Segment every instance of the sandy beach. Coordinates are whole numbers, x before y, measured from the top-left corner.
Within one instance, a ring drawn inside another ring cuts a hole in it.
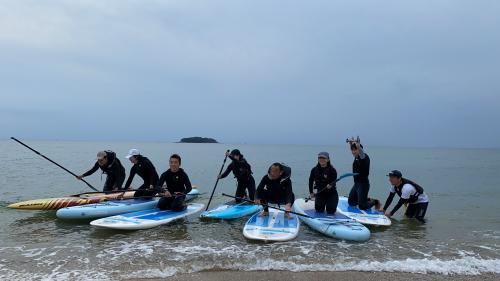
[[[344,272],[298,272],[276,271],[256,271],[252,272],[244,271],[212,271],[208,272],[202,272],[191,274],[185,274],[162,279],[132,279],[135,280],[157,280],[180,281],[228,281],[232,280],[245,281],[250,281],[257,280],[261,281],[268,280],[276,280],[299,281],[307,280],[322,281],[340,280],[347,281],[353,281],[362,280],[367,281],[390,280],[427,281],[442,280],[452,280],[456,281],[467,280],[476,280],[487,281],[500,280],[500,274],[485,274],[472,276],[468,275],[455,275],[447,276],[445,275],[431,274],[393,273],[389,272],[358,272],[354,271]]]

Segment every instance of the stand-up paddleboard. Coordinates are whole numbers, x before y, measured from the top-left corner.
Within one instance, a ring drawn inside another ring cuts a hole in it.
[[[229,202],[221,205],[214,209],[207,211],[203,212],[200,216],[201,218],[216,219],[233,219],[240,218],[246,216],[251,215],[262,210],[262,206],[258,205],[251,204],[244,202],[240,203],[236,203],[234,200]]]
[[[161,211],[158,209],[154,209],[135,212],[104,218],[92,221],[90,224],[94,226],[111,229],[130,230],[134,230],[147,229],[166,224],[171,222],[196,213],[202,210],[205,204],[194,203],[190,203],[184,211],[176,212],[169,210]]]
[[[270,242],[279,241],[288,241],[296,238],[299,232],[300,222],[296,215],[290,214],[290,218],[285,217],[285,213],[282,211],[269,208],[269,216],[261,216],[261,212],[253,215],[246,223],[243,230],[243,235],[247,238],[253,240],[258,240]]]
[[[316,212],[315,207],[315,202],[311,201],[305,202],[305,199],[297,199],[293,205],[294,212],[306,215],[310,217],[300,216],[299,217],[303,222],[313,229],[327,236],[338,239],[356,241],[367,241],[370,237],[370,231],[366,227],[354,220],[347,217],[347,216],[337,213],[330,215],[325,212],[321,213]]]
[[[98,203],[103,201],[116,199],[121,197],[126,198],[132,198],[135,192],[136,191],[128,191],[124,192],[115,192],[111,193],[95,192],[84,193],[76,195],[64,197],[56,198],[35,199],[11,204],[6,207],[10,208],[18,209],[35,210],[56,210],[67,207]]]
[[[147,198],[136,198],[134,199],[128,199],[113,201],[107,201],[99,203],[80,206],[76,206],[59,209],[56,214],[59,219],[94,219],[139,211],[152,209],[156,208],[159,198],[145,199]],[[186,195],[186,202],[194,199],[201,193],[196,189],[194,189]]]
[[[356,206],[349,206],[348,202],[348,198],[343,196],[339,196],[339,202],[337,208],[337,212],[357,221],[358,222],[366,225],[389,226],[391,225],[391,220],[387,217],[383,213],[376,210],[373,207],[367,210],[361,210]]]

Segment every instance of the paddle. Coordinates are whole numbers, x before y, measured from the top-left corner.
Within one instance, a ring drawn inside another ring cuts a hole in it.
[[[35,153],[39,155],[57,166],[69,173],[75,177],[79,177],[78,176],[64,167],[54,161],[43,155],[39,152],[25,144],[17,139],[13,137],[10,138],[15,141],[29,149]],[[89,187],[97,192],[100,192],[95,188],[89,183],[83,179],[79,179],[82,181]]]
[[[72,197],[79,197],[83,195],[101,194],[102,193],[108,194],[123,193],[131,191],[135,192],[142,189],[128,189],[126,190],[115,190],[104,192],[98,192],[100,191],[94,192],[87,192],[71,195],[69,196]],[[197,189],[198,186],[193,184],[192,189]]]
[[[334,182],[337,182],[347,177],[358,175],[358,173],[346,173],[342,175]],[[310,197],[304,198],[305,202],[307,202],[313,198]],[[322,192],[327,189],[326,187],[316,193],[317,194],[321,193]]]
[[[279,210],[284,212],[293,214],[309,218],[314,219],[313,217],[303,214],[294,212],[292,211],[287,211],[283,209],[276,207],[271,206],[266,204],[260,204],[265,207],[274,209]],[[229,197],[234,199],[239,200],[245,201],[252,204],[256,204],[254,202],[245,198],[242,198],[233,196],[223,193],[221,194],[224,196]]]
[[[231,152],[228,149],[222,165],[219,173],[215,184],[213,189],[208,203],[205,211],[207,211],[211,202],[215,191],[219,181],[219,177],[222,173],[224,167],[227,159],[228,158],[227,153]]]
[[[287,212],[286,210],[268,205],[266,204],[261,204],[262,206],[282,211],[286,213],[296,214],[295,215],[317,220],[325,221],[330,222],[327,224],[335,224],[352,222],[355,220],[349,219],[340,219],[320,218],[315,218],[305,214],[298,213],[291,211]],[[221,195],[225,196],[239,200],[245,201],[252,204],[256,204],[254,202],[245,198],[242,198],[233,196],[223,193]]]

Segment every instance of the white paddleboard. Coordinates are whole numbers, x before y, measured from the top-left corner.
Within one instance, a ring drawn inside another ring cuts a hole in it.
[[[387,226],[391,226],[391,220],[387,217],[383,213],[376,210],[373,207],[367,210],[361,210],[356,206],[349,206],[348,201],[348,197],[340,196],[337,208],[337,212],[357,221],[362,224],[368,225]]]
[[[243,235],[247,238],[253,240],[258,240],[271,242],[274,241],[288,241],[296,238],[299,232],[300,222],[296,215],[290,214],[290,218],[285,217],[285,212],[273,209],[269,209],[269,215],[264,217],[260,216],[261,212],[254,215],[248,220],[243,229]]]
[[[94,226],[105,228],[127,230],[134,230],[147,229],[159,226],[160,225],[166,224],[171,222],[196,213],[202,210],[204,206],[203,204],[195,203],[190,203],[184,211],[176,212],[169,210],[162,211],[158,209],[153,209],[129,213],[100,219],[92,221],[90,224]]]

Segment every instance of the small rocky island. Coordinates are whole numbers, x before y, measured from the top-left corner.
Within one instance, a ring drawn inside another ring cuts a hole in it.
[[[218,143],[215,139],[211,138],[199,137],[190,137],[186,138],[182,138],[180,141],[180,143]]]

